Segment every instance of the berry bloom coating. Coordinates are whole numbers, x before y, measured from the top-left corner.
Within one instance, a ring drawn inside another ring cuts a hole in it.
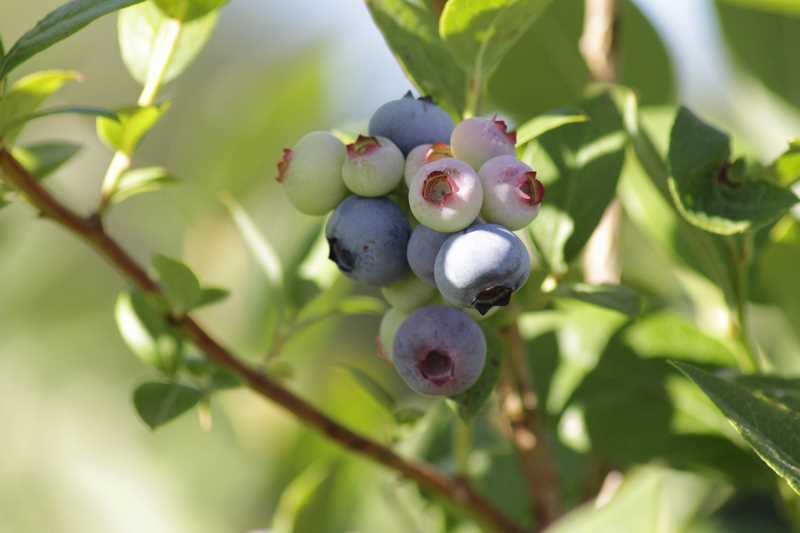
[[[404,156],[392,141],[384,137],[369,137],[360,135],[355,142],[347,145],[346,150],[347,156],[341,168],[343,182],[350,191],[361,196],[372,197],[382,196],[394,190],[402,179],[404,167]]]
[[[422,280],[435,287],[434,268],[436,257],[442,245],[451,235],[451,233],[444,233],[433,230],[423,224],[419,224],[414,229],[409,240],[407,251],[407,259],[412,271]]]
[[[305,134],[292,149],[284,149],[283,157],[278,163],[278,175],[276,180],[283,185],[290,202],[298,211],[310,215],[323,215],[334,209],[348,194],[341,176],[341,168],[346,156],[345,144],[328,132],[316,131]]]
[[[411,312],[395,308],[390,308],[384,315],[380,323],[379,330],[379,335],[377,341],[377,345],[379,356],[392,362],[393,354],[394,341],[398,330],[402,324],[408,317]]]
[[[486,162],[481,168],[479,172],[484,194],[484,202],[480,215],[488,222],[500,224],[512,230],[517,230],[526,226],[537,216],[544,194],[544,187],[540,181],[536,179],[536,172],[527,165],[509,154],[493,158]]]
[[[413,214],[419,222],[437,231],[444,232],[455,232],[469,226],[479,214],[483,199],[483,193],[479,178],[475,172],[468,164],[453,158],[444,158],[426,164],[418,171],[409,188],[409,205]]]
[[[412,273],[408,273],[407,275],[397,281],[383,287],[381,291],[384,297],[391,306],[406,311],[411,311],[431,301],[436,293],[435,289],[424,281],[420,279]]]
[[[475,321],[460,310],[442,305],[432,305],[417,310],[402,323],[395,336],[393,348],[393,360],[399,374],[412,389],[421,394],[452,396],[466,391],[477,381],[484,367],[486,358],[486,341],[482,331]]]
[[[369,122],[368,131],[371,136],[381,136],[391,139],[405,155],[419,145],[440,142],[447,143],[454,128],[453,120],[446,112],[437,106],[428,98],[415,99],[410,91],[401,99],[390,101],[383,105],[374,113]]]
[[[503,306],[509,303],[511,295],[525,283],[530,272],[530,257],[523,243],[514,233],[503,227],[496,224],[478,224],[448,238],[442,246],[437,256],[435,266],[435,279],[437,287],[447,302],[466,307],[473,307],[482,314],[486,314],[493,306]]]
[[[436,143],[434,144],[426,144],[415,147],[408,155],[405,166],[404,177],[406,185],[410,187],[411,182],[416,174],[423,165],[430,162],[449,157],[453,157],[449,145],[442,143]]]
[[[349,196],[336,209],[326,225],[326,237],[329,243],[330,257],[344,274],[353,279],[370,285],[379,286],[386,285],[399,279],[408,273],[408,267],[405,252],[411,231],[407,220],[402,211],[396,204],[385,198],[366,198],[355,196]]]
[[[481,117],[474,117],[465,120],[456,126],[451,137],[450,145],[455,158],[465,161],[475,169],[480,169],[482,165],[490,159],[502,155],[515,155],[516,133],[507,131],[507,126],[504,121]]]

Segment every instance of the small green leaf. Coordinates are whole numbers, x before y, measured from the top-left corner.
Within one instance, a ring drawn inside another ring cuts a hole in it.
[[[20,129],[28,123],[34,120],[55,115],[68,114],[86,115],[94,117],[103,117],[109,120],[117,121],[117,116],[114,112],[101,108],[86,106],[65,106],[63,107],[55,107],[34,112],[26,115],[18,116],[6,123],[0,130],[0,137],[4,137],[6,133],[15,129]]]
[[[556,296],[578,300],[605,308],[614,310],[632,317],[637,316],[641,310],[641,299],[635,291],[622,285],[612,284],[599,284],[576,283],[559,285],[555,292]]]
[[[172,383],[160,383],[153,382],[141,384],[135,389],[133,397],[134,406],[142,419],[152,430],[174,419],[193,408],[202,399],[203,395],[201,391],[193,387]]]
[[[115,316],[118,328],[125,342],[133,353],[146,364],[155,368],[169,375],[173,375],[181,363],[183,346],[180,338],[167,321],[164,310],[157,307],[148,296],[138,291],[120,294],[115,305]]]
[[[786,186],[791,186],[800,180],[800,139],[795,139],[790,141],[788,149],[776,159],[768,169],[769,177],[779,185]]]
[[[756,393],[764,388],[753,383],[725,379],[688,364],[674,361],[671,363],[698,385],[719,408],[764,461],[796,491],[800,494],[800,443],[798,439],[800,432],[800,413],[789,409],[786,405],[764,397]]]
[[[429,2],[415,2],[408,0],[367,0],[366,4],[374,21],[380,30],[399,63],[409,78],[423,94],[431,96],[437,103],[456,115],[461,115],[465,101],[466,78],[445,45],[439,35],[437,16]]]
[[[37,72],[26,76],[18,80],[4,96],[0,97],[0,131],[7,144],[11,145],[22,129],[22,125],[10,126],[19,119],[35,112],[49,96],[58,91],[66,82],[80,80],[80,76],[76,71],[54,70]]]
[[[224,6],[230,0],[152,0],[167,17],[187,22],[191,21],[204,16]]]
[[[145,84],[153,55],[155,51],[160,28],[168,19],[151,1],[124,10],[119,13],[118,22],[119,43],[123,60],[131,75],[141,84]],[[181,24],[176,45],[160,83],[165,84],[179,76],[193,61],[208,41],[216,25],[218,13],[213,12],[195,20]]]
[[[518,127],[516,131],[517,135],[517,146],[523,146],[538,137],[550,131],[558,128],[567,124],[579,123],[588,121],[589,117],[580,111],[572,109],[562,109],[549,112],[530,119]]]
[[[493,330],[484,329],[487,341],[487,353],[485,366],[476,383],[466,391],[449,399],[455,406],[456,412],[466,422],[471,421],[482,409],[494,390],[499,380],[501,371],[501,355],[503,347],[501,340]]]
[[[242,379],[236,374],[224,368],[214,368],[210,374],[209,387],[213,390],[224,390],[237,388],[243,385]]]
[[[216,304],[226,299],[230,295],[230,291],[224,288],[212,287],[205,287],[201,289],[201,294],[199,299],[195,306],[195,308]]]
[[[34,55],[46,49],[56,43],[68,37],[96,19],[107,14],[142,1],[143,0],[72,0],[49,13],[30,30],[23,35],[9,50],[0,68],[0,78],[4,77],[12,70]]]
[[[66,142],[44,142],[23,146],[18,146],[13,148],[12,155],[32,174],[38,179],[43,179],[54,172],[78,153],[81,147],[79,145]]]
[[[119,203],[135,195],[159,190],[168,185],[177,183],[180,180],[169,174],[167,170],[161,167],[145,167],[126,171],[122,175],[111,199],[112,203]]]
[[[195,308],[202,298],[202,290],[195,274],[183,263],[159,254],[154,256],[152,263],[157,272],[159,281],[175,313],[181,315]]]
[[[279,289],[283,287],[283,267],[279,256],[259,229],[256,224],[245,210],[232,196],[226,194],[221,197],[223,202],[230,212],[247,247],[266,276],[273,288]]]
[[[308,506],[316,492],[330,475],[333,466],[329,463],[320,461],[313,464],[307,468],[297,477],[291,481],[284,490],[276,506],[271,533],[295,533],[299,530],[296,527],[300,513]]]
[[[783,404],[792,409],[800,413],[800,378],[789,378],[771,375],[736,375],[732,377],[735,382],[772,400]]]
[[[671,133],[668,159],[671,173],[669,187],[678,210],[690,223],[709,232],[726,235],[757,229],[772,222],[781,216],[798,201],[797,196],[789,190],[755,177],[744,177],[740,162],[731,164],[730,139],[726,134],[705,123],[683,106],[677,114]]]
[[[550,0],[494,0],[490,2],[477,2],[473,0],[449,0],[445,5],[439,23],[439,32],[458,63],[469,75],[471,80],[488,80],[503,58],[549,5]]]
[[[144,136],[170,107],[169,102],[164,104],[142,107],[133,107],[119,110],[116,115],[117,121],[102,117],[97,119],[96,127],[98,136],[109,148],[121,151],[130,157]]]
[[[367,373],[359,368],[348,365],[341,365],[341,368],[345,370],[373,399],[390,413],[394,413],[396,406],[396,402],[393,396],[386,390],[387,389]]]

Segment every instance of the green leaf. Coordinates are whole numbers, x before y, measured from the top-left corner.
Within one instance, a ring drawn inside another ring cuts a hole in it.
[[[56,43],[68,37],[96,19],[107,14],[142,1],[143,0],[72,0],[51,12],[18,40],[7,53],[0,69],[0,78],[4,77],[12,70],[34,55],[46,49]]]
[[[152,0],[164,14],[171,18],[187,22],[200,18],[224,6],[230,0]]]
[[[196,307],[202,298],[202,290],[195,274],[183,263],[159,254],[154,256],[152,262],[157,274],[158,279],[176,315],[182,315]]]
[[[134,79],[143,84],[146,82],[149,68],[155,50],[160,28],[168,19],[152,2],[146,2],[121,11],[118,18],[118,28],[119,42],[123,61]],[[213,32],[218,16],[217,11],[191,21],[181,24],[178,39],[161,82],[165,84],[179,76],[194,60],[205,45]]]
[[[103,117],[109,120],[117,120],[117,116],[114,112],[101,108],[86,106],[65,106],[63,107],[56,107],[42,110],[25,115],[19,116],[8,122],[0,129],[0,137],[4,137],[5,133],[15,129],[19,129],[28,123],[34,120],[55,115],[68,114],[86,115],[96,117]]]
[[[97,119],[96,129],[98,137],[111,149],[120,151],[129,156],[133,153],[143,137],[156,123],[169,108],[169,102],[164,104],[142,107],[132,107],[119,110],[116,115],[117,121],[102,117]]]
[[[466,391],[449,399],[455,404],[456,413],[466,422],[473,420],[481,411],[490,397],[500,379],[503,347],[503,343],[494,330],[484,329],[487,342],[487,354],[485,366],[476,383]]]
[[[763,397],[755,392],[753,385],[725,379],[685,363],[673,362],[672,364],[698,385],[720,409],[761,458],[765,462],[797,492],[800,493],[800,443],[797,438],[800,434],[800,413],[791,410],[784,405]]]
[[[196,308],[212,305],[220,302],[226,299],[230,295],[230,291],[224,288],[212,287],[203,287],[201,291],[200,297],[195,305]]]
[[[289,483],[282,494],[276,506],[271,533],[295,533],[297,519],[302,511],[310,502],[316,492],[329,476],[331,472],[331,464],[326,462],[316,462],[307,468],[297,477]]]
[[[546,133],[528,144],[523,155],[523,160],[537,170],[537,176],[545,186],[546,196],[537,219],[529,228],[537,251],[551,272],[562,273],[566,271],[568,264],[577,257],[590,237],[615,194],[617,182],[623,166],[627,138],[623,129],[622,118],[609,92],[603,92],[584,101],[581,106],[590,118],[587,122],[567,124]]]
[[[786,187],[794,184],[800,180],[800,139],[795,139],[790,141],[788,149],[773,162],[768,169],[768,177],[773,180],[779,185]]]
[[[394,413],[396,406],[396,402],[391,393],[386,390],[386,388],[367,373],[359,368],[348,365],[341,365],[341,368],[347,372],[358,384],[366,392],[380,405],[390,413]]]
[[[437,16],[429,2],[415,2],[411,0],[366,0],[367,8],[402,68],[421,93],[432,97],[436,102],[452,113],[460,116],[464,108],[465,100],[466,78],[439,35]]]
[[[53,70],[34,73],[20,79],[13,85],[5,96],[0,97],[0,129],[7,144],[11,145],[22,129],[22,125],[10,127],[17,120],[35,112],[48,97],[60,89],[66,82],[80,80],[80,75],[74,71]]]
[[[141,384],[135,389],[133,397],[134,405],[140,417],[150,428],[154,429],[174,419],[193,408],[202,399],[203,395],[201,391],[193,387],[172,383],[162,383],[152,382]]]
[[[78,153],[81,147],[79,145],[67,142],[44,142],[29,145],[13,147],[12,155],[32,174],[38,179],[42,179],[50,175],[63,165]]]
[[[517,135],[517,146],[522,146],[542,135],[550,131],[565,125],[575,123],[586,122],[590,118],[578,110],[566,109],[559,109],[542,114],[527,121],[518,127],[516,131]]]
[[[118,328],[129,349],[146,364],[170,375],[174,374],[181,362],[183,345],[179,336],[166,320],[166,312],[155,304],[150,297],[139,291],[120,293],[115,306],[115,317]]]
[[[450,0],[446,3],[439,22],[439,32],[458,63],[468,73],[471,83],[482,83],[490,78],[502,59],[543,12],[551,0],[493,0],[485,2],[477,2],[473,0]]]
[[[582,98],[585,87],[590,78],[585,62],[580,53],[578,43],[583,31],[585,0],[555,0],[547,8],[503,59],[489,83],[488,92],[493,108],[498,109],[519,123],[570,102],[575,102]],[[673,101],[676,93],[676,79],[670,58],[659,35],[632,0],[618,1],[619,11],[618,35],[620,43],[626,43],[618,48],[618,82],[635,89],[644,105],[664,104]]]
[[[243,207],[231,195],[223,194],[221,199],[230,212],[237,227],[248,249],[274,289],[282,289],[284,277],[283,268],[280,257]]]
[[[641,310],[641,298],[633,289],[617,284],[600,284],[594,285],[585,283],[561,284],[556,289],[555,293],[558,297],[575,299],[601,307],[617,311],[631,317],[637,316]]]
[[[800,75],[796,66],[796,58],[794,53],[775,53],[776,50],[793,51],[800,49],[800,4],[794,0],[754,0],[722,1],[716,0],[716,6],[720,25],[724,39],[731,54],[740,68],[760,81],[773,93],[780,96],[785,101],[795,106],[800,106]]]
[[[117,187],[111,199],[112,203],[119,203],[135,195],[159,190],[168,185],[177,183],[180,180],[169,174],[167,170],[161,167],[145,167],[136,169],[129,170],[122,174]]]
[[[776,402],[784,404],[789,408],[800,413],[800,378],[789,378],[772,375],[734,375],[733,380],[737,383],[751,390]]]
[[[729,136],[705,123],[683,106],[678,113],[671,131],[668,160],[671,174],[669,184],[673,199],[682,215],[692,224],[712,233],[728,235],[756,229],[772,222],[781,216],[799,200],[791,191],[764,180],[753,177],[744,177],[740,162],[730,164],[731,153]]]

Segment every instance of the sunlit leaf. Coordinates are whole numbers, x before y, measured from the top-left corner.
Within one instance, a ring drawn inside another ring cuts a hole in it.
[[[148,72],[155,50],[160,27],[169,19],[151,2],[146,2],[121,11],[118,18],[118,29],[120,48],[123,60],[131,75],[139,82],[143,84],[147,81]],[[161,82],[165,84],[179,76],[194,60],[205,45],[213,32],[218,16],[216,11],[201,17],[181,24],[178,39]]]
[[[118,328],[125,342],[133,353],[146,364],[158,369],[169,375],[173,374],[181,362],[183,346],[181,340],[166,319],[164,310],[160,309],[144,294],[138,291],[133,291],[120,294],[115,305],[115,316]]]
[[[167,103],[143,107],[132,107],[119,110],[116,114],[117,121],[102,117],[97,119],[96,127],[98,136],[109,148],[120,151],[129,156],[134,152],[141,140],[171,106]]]
[[[517,135],[517,146],[523,146],[529,142],[549,131],[560,127],[567,124],[589,121],[589,117],[580,111],[568,109],[562,109],[553,111],[540,115],[529,120],[517,127],[516,131]]]
[[[179,180],[173,176],[165,169],[161,167],[145,167],[126,171],[121,177],[111,199],[112,203],[119,203],[135,195],[143,193],[157,191],[166,186],[177,183]]]
[[[154,256],[152,263],[158,275],[158,279],[175,313],[179,315],[189,311],[198,305],[202,297],[202,290],[197,277],[184,263],[159,254]]]
[[[209,14],[225,5],[230,0],[152,0],[163,13],[169,17],[186,22],[191,21]]]

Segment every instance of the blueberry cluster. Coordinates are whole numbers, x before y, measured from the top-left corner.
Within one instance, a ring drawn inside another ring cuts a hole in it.
[[[447,113],[426,98],[415,98],[410,94],[381,106],[370,119],[367,134],[346,145],[329,132],[312,132],[304,136],[278,163],[278,178],[293,205],[303,213],[322,216],[333,210],[325,228],[331,259],[344,274],[357,281],[381,288],[391,307],[380,324],[379,351],[391,360],[409,387],[422,394],[453,395],[467,390],[479,378],[486,360],[486,339],[475,320],[495,307],[507,305],[511,297],[528,279],[531,261],[524,243],[512,232],[526,226],[536,217],[545,191],[534,170],[516,158],[515,136],[500,119],[476,117],[455,124]]]

